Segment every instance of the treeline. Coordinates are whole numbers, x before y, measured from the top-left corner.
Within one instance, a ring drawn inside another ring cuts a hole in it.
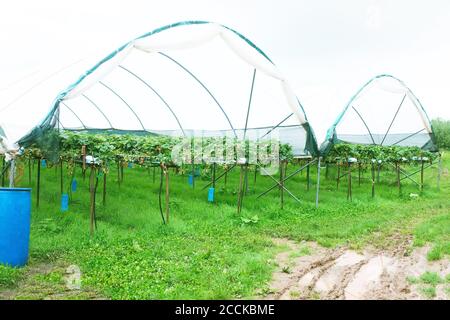
[[[439,118],[432,120],[433,129],[438,147],[441,149],[445,149],[449,150],[450,148],[450,120],[446,120]]]

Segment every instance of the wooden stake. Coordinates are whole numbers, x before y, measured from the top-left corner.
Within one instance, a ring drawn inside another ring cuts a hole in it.
[[[241,213],[242,203],[243,191],[242,193],[243,187],[243,175],[244,175],[243,171],[243,167],[241,164],[240,177],[239,183],[238,198],[237,211],[239,215]]]
[[[37,208],[39,208],[40,200],[40,187],[41,169],[41,163],[42,159],[37,159],[38,163],[37,166],[37,183],[36,204]]]
[[[169,214],[170,210],[169,201],[169,172],[166,167],[164,171],[165,177],[165,184],[166,182],[165,191],[166,191],[165,193],[166,211],[166,223],[169,223]]]
[[[31,167],[31,158],[29,158],[28,161],[28,181],[29,179],[28,183],[29,181],[28,185],[31,187],[32,174]]]
[[[358,186],[361,186],[361,163],[358,163]]]
[[[337,190],[339,190],[340,180],[340,164],[341,163],[337,162]]]
[[[437,189],[440,190],[440,182],[442,171],[442,156],[443,155],[439,154],[438,163],[438,167],[437,184]]]
[[[284,164],[282,161],[280,164],[280,169],[279,167],[280,172],[279,177],[280,181],[280,185],[279,187],[280,191],[280,195],[281,209],[283,209],[284,205],[284,169]]]
[[[108,173],[104,172],[103,181],[103,188],[102,193],[103,191],[102,197],[102,201],[104,207],[106,204],[106,194],[107,178],[107,174]]]
[[[89,184],[90,198],[90,235],[92,236],[94,233],[94,212],[95,208],[94,189],[94,175],[95,177],[94,169],[93,165],[91,165],[90,176]]]
[[[63,191],[64,187],[63,170],[63,161],[61,158],[60,163],[60,191],[61,195],[63,194],[64,190]]]
[[[421,160],[421,191],[423,191],[424,185],[424,162],[422,158]]]
[[[353,201],[352,200],[352,184],[351,169],[351,165],[349,161],[348,166],[348,189],[347,200]]]
[[[375,169],[373,161],[371,166],[372,180],[372,198],[374,198],[375,194]]]

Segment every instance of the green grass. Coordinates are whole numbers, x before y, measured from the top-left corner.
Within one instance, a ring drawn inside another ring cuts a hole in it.
[[[424,273],[419,277],[408,277],[407,280],[410,284],[419,285],[419,290],[423,296],[429,299],[436,298],[436,287],[441,284],[443,284],[449,280],[450,274],[448,274],[444,280],[438,273],[428,271]],[[448,294],[448,286],[445,289]]]
[[[423,246],[427,242],[433,243],[433,247],[428,253],[427,260],[438,260],[442,258],[446,255],[450,255],[450,211],[432,218],[418,226],[415,231],[415,245],[419,246]]]
[[[53,168],[42,169],[41,207],[37,209],[33,206],[29,266],[23,269],[0,267],[0,292],[7,287],[16,288],[15,298],[41,298],[53,294],[59,295],[64,289],[64,268],[72,264],[81,268],[83,291],[69,295],[70,299],[97,296],[115,299],[212,299],[249,298],[265,288],[275,267],[273,259],[278,250],[270,239],[274,237],[285,237],[298,241],[315,241],[324,246],[348,245],[354,247],[361,247],[369,243],[383,246],[392,243],[390,236],[397,233],[405,235],[414,234],[416,246],[429,242],[438,253],[430,253],[432,259],[447,255],[450,200],[450,183],[448,175],[442,177],[440,193],[436,188],[436,166],[426,171],[426,186],[422,193],[410,182],[403,181],[401,195],[395,185],[395,174],[390,171],[383,171],[380,184],[376,185],[376,197],[372,199],[368,171],[363,172],[363,184],[358,187],[357,172],[353,174],[353,201],[346,201],[346,179],[342,180],[340,190],[336,191],[335,168],[330,168],[328,180],[323,169],[319,209],[314,208],[315,187],[307,191],[304,172],[288,181],[286,186],[302,200],[299,204],[285,193],[284,210],[280,209],[279,189],[275,189],[266,196],[256,200],[256,196],[274,183],[270,178],[257,175],[257,184],[253,184],[253,172],[249,172],[249,191],[244,200],[241,216],[236,213],[236,194],[239,178],[238,169],[228,176],[227,187],[222,179],[216,185],[216,203],[207,203],[207,190],[200,190],[208,181],[197,180],[195,191],[187,184],[187,176],[171,174],[171,212],[169,225],[162,225],[158,205],[158,181],[152,182],[152,171],[136,166],[131,169],[125,168],[124,184],[118,186],[114,166],[108,177],[106,206],[101,205],[102,182],[97,197],[98,230],[92,238],[89,234],[89,205],[88,176],[85,181],[77,171],[78,190],[74,193],[69,212],[62,213],[59,208],[60,196],[58,176]],[[58,273],[44,272],[36,277],[31,270],[41,264],[58,265]],[[21,186],[27,186],[27,168],[19,167],[19,173],[23,171]],[[448,155],[444,160],[444,167],[449,168],[450,159]],[[409,197],[410,192],[420,194],[417,199]],[[314,166],[311,171],[313,185],[315,181]],[[65,176],[65,189],[70,180]],[[296,168],[290,164],[290,173]],[[34,167],[33,180],[37,173]],[[301,251],[299,255],[309,253]]]

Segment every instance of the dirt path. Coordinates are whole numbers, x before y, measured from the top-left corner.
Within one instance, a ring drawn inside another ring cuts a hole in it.
[[[429,248],[425,247],[411,250],[411,245],[406,242],[402,245],[397,246],[395,250],[388,250],[384,251],[372,249],[359,252],[345,248],[328,249],[311,242],[297,243],[287,239],[274,239],[275,244],[287,248],[276,256],[277,267],[270,285],[270,294],[263,298],[270,299],[343,299],[347,300],[356,299],[422,299],[426,298],[421,291],[424,284],[412,283],[406,279],[413,277],[417,278],[427,271],[437,273],[443,278],[450,273],[450,264],[448,259],[434,262],[427,261],[426,254]],[[438,284],[435,288],[435,299],[450,299],[448,293],[445,288],[446,284]]]

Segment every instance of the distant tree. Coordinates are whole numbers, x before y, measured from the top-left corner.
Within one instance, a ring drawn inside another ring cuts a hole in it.
[[[436,139],[437,144],[440,149],[450,149],[450,121],[439,118],[432,120],[432,123],[433,129]]]

